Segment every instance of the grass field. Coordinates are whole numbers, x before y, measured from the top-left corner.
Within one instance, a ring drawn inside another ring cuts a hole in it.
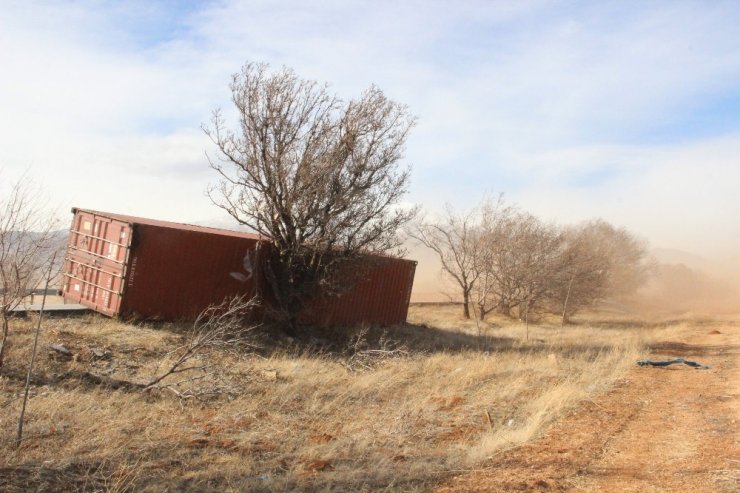
[[[18,450],[12,447],[33,331],[33,319],[14,321],[6,366],[0,375],[0,490],[213,491],[426,491],[456,472],[473,468],[483,459],[530,439],[580,401],[590,399],[614,384],[641,355],[645,345],[682,322],[648,322],[595,314],[565,328],[545,322],[525,325],[497,317],[483,324],[461,319],[458,307],[447,305],[412,305],[408,325],[385,330],[361,328],[325,331],[300,341],[282,337],[276,344],[255,333],[255,351],[213,349],[198,355],[198,362],[214,366],[201,378],[175,387],[182,396],[201,393],[200,397],[183,398],[168,390],[113,389],[80,377],[89,374],[142,383],[148,381],[175,356],[168,353],[186,337],[179,326],[134,326],[96,316],[45,321],[37,369],[26,416],[25,439]],[[76,355],[72,359],[62,358],[47,348],[54,343],[62,343]],[[96,358],[93,350],[106,352],[104,358]],[[184,374],[167,382],[186,379]]]

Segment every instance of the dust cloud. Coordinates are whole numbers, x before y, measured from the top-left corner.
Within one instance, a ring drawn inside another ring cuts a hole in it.
[[[435,302],[462,301],[453,281],[441,272],[441,263],[435,253],[418,242],[411,240],[406,243],[407,254],[406,258],[417,261],[417,264],[411,298],[411,302]]]
[[[648,279],[637,295],[628,301],[635,310],[648,313],[679,313],[692,312],[704,314],[717,314],[740,313],[740,255],[733,257],[727,255],[710,258],[694,254],[678,249],[663,249],[651,250],[652,266]],[[450,279],[442,274],[440,261],[431,250],[412,240],[405,245],[407,252],[406,258],[418,261],[411,302],[432,302],[461,301],[459,290]]]
[[[642,309],[660,312],[692,312],[704,314],[717,314],[740,313],[740,257],[733,258],[728,256],[712,258],[689,254],[680,250],[656,249],[653,253],[654,262],[649,279],[639,293],[638,304]]]

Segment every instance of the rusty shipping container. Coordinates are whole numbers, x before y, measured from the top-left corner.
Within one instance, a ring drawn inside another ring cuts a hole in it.
[[[269,240],[253,234],[74,208],[64,268],[63,293],[66,299],[89,307],[108,316],[137,319],[190,320],[210,304],[221,302],[225,297],[237,294],[257,295],[262,290],[245,267],[245,259],[260,263],[259,246],[269,248]],[[305,322],[320,325],[367,323],[380,325],[404,323],[407,315],[416,262],[391,257],[373,257],[372,268],[354,288],[340,297],[321,297],[309,305],[300,318]]]

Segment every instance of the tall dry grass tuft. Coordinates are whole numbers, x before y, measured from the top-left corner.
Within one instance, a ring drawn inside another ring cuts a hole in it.
[[[572,358],[567,357],[567,348],[561,347],[559,352],[555,347],[546,359],[534,356],[529,363],[541,365],[542,376],[553,380],[553,385],[543,389],[531,400],[519,408],[513,417],[502,423],[500,427],[481,437],[469,450],[468,461],[474,463],[501,451],[528,441],[539,434],[544,428],[584,399],[589,399],[608,388],[628,370],[641,355],[641,346],[631,341],[624,345],[601,348],[593,353]],[[549,364],[550,372],[546,369]]]
[[[180,343],[183,336],[171,327],[138,327],[99,318],[52,320],[43,334],[42,347],[62,342],[79,357],[67,361],[45,350],[40,353],[40,370],[28,403],[27,435],[18,452],[10,449],[21,385],[11,367],[24,361],[32,331],[28,322],[16,322],[6,373],[0,375],[0,448],[5,471],[16,471],[13,482],[0,472],[0,490],[39,489],[40,470],[50,472],[44,486],[53,490],[85,480],[102,490],[267,491],[427,490],[446,475],[530,439],[583,399],[592,399],[624,374],[654,333],[671,328],[617,323],[612,326],[578,325],[561,329],[559,324],[530,326],[528,342],[522,325],[495,319],[481,331],[452,316],[446,307],[414,307],[409,326],[390,330],[321,334],[322,338],[333,337],[336,344],[296,348],[291,345],[255,356],[215,350],[197,356],[224,369],[221,376],[233,392],[207,399],[180,400],[168,393],[108,389],[68,377],[73,369],[141,383],[147,382],[169,350]],[[110,351],[110,358],[90,359],[83,357],[90,346]],[[351,364],[363,350],[362,365]]]

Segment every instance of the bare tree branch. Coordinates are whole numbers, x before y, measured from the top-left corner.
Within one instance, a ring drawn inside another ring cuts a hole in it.
[[[167,378],[173,375],[189,372],[208,372],[213,366],[208,364],[191,364],[199,354],[208,349],[226,349],[238,346],[247,347],[253,347],[250,343],[248,337],[251,331],[255,329],[256,325],[244,325],[250,313],[259,305],[255,298],[248,299],[242,296],[237,296],[226,300],[218,305],[213,305],[202,311],[194,322],[191,330],[184,343],[170,352],[168,356],[175,356],[175,358],[164,371],[156,375],[144,386],[143,390],[147,391],[156,388],[168,388],[173,389],[184,383],[199,380],[201,376],[192,376],[174,383],[163,384]]]
[[[9,318],[13,310],[19,306],[30,291],[38,287],[44,280],[44,269],[49,260],[60,247],[55,241],[55,232],[60,225],[55,213],[48,210],[48,201],[39,187],[34,184],[30,178],[25,175],[5,190],[0,187],[0,251],[0,321],[2,325],[2,339],[0,339],[0,369],[3,365],[9,329]]]

